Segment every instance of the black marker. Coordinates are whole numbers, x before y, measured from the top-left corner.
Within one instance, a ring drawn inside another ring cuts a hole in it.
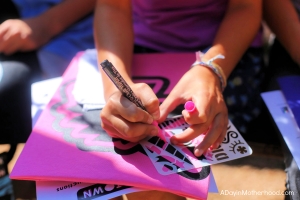
[[[126,82],[121,75],[113,65],[108,60],[105,60],[99,64],[103,67],[102,68],[106,74],[115,85],[122,93],[124,97],[126,97],[129,101],[133,102],[136,106],[141,108],[146,111],[146,109],[143,105],[140,99],[135,95],[133,91]]]

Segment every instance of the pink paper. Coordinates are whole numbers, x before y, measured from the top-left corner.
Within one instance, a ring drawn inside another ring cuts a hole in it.
[[[176,84],[179,81],[183,74],[189,70],[191,65],[195,60],[195,53],[153,53],[151,54],[138,54],[134,56],[133,61],[133,71],[132,69],[133,79],[137,82],[144,82],[150,85],[154,85],[153,89],[156,94],[160,100],[162,102],[167,95],[169,94]]]
[[[99,183],[125,185],[152,190],[161,190],[179,194],[187,197],[199,199],[206,199],[208,190],[210,170],[210,166],[163,176],[157,171],[139,143],[125,143],[121,140],[111,138],[103,131],[99,125],[99,112],[91,112],[87,114],[82,112],[81,108],[75,101],[72,95],[75,79],[78,70],[77,63],[81,54],[78,54],[73,60],[63,76],[63,80],[61,85],[44,111],[41,115],[16,164],[10,176],[13,179],[32,180],[55,181],[73,181],[91,183]],[[147,80],[155,83],[154,91],[160,94],[162,100],[185,71],[189,69],[190,64],[194,61],[194,54],[153,54],[151,55],[137,55],[134,59],[134,70],[133,75],[135,80]],[[144,65],[145,72],[139,65]],[[183,65],[175,70],[174,68]]]

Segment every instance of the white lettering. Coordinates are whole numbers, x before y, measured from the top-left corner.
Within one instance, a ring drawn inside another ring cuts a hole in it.
[[[85,191],[83,192],[84,198],[91,197],[92,197],[92,192],[90,188],[88,191]]]

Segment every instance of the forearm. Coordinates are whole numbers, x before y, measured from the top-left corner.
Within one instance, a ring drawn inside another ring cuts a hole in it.
[[[95,6],[96,0],[65,0],[60,3],[54,6],[39,16],[38,17],[42,25],[46,25],[44,27],[44,34],[51,38],[57,35],[73,24],[80,19],[93,11]]]
[[[300,25],[297,13],[291,2],[288,0],[284,1],[278,0],[275,1],[271,0],[264,0],[263,8],[264,12],[264,19],[271,30],[276,36],[277,38],[285,48],[294,60],[296,62],[300,65],[300,55],[299,51],[300,37]]]
[[[118,70],[128,84],[132,84],[131,77],[131,71],[133,48],[133,35],[132,20],[131,7],[130,0],[115,1],[111,0],[106,1],[102,0],[98,0],[95,11],[94,26],[94,34],[95,42],[98,54],[98,61],[101,62],[106,59],[110,61]],[[104,73],[102,69],[100,69],[102,75],[105,93],[106,100],[116,88],[107,77]]]
[[[261,23],[262,8],[261,7],[261,0],[248,0],[238,2],[234,0],[233,3],[229,3],[229,8],[215,38],[212,48],[204,55],[203,60],[208,60],[217,55],[218,54],[223,54],[225,57],[225,59],[219,59],[215,61],[223,70],[226,77],[228,78],[230,74],[246,50],[250,45],[258,31]]]

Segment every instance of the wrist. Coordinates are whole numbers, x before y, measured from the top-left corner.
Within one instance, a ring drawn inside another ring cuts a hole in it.
[[[22,20],[30,30],[30,33],[27,35],[26,40],[26,48],[31,49],[36,49],[47,43],[50,39],[49,32],[47,25],[43,19],[44,18],[38,17],[34,17],[32,18],[27,18]]]
[[[223,92],[225,88],[227,83],[226,81],[226,77],[221,67],[215,63],[213,61],[217,59],[223,59],[225,58],[223,55],[219,54],[216,56],[205,62],[206,61],[202,61],[202,56],[203,56],[202,52],[198,51],[197,53],[196,51],[196,60],[192,65],[191,67],[199,66],[200,67],[205,67],[211,70],[218,78],[220,82],[221,89]]]
[[[197,77],[201,83],[205,83],[210,85],[208,86],[204,86],[207,87],[211,87],[209,86],[218,87],[222,93],[221,83],[219,77],[210,69],[206,67],[200,66],[196,66],[192,68],[191,68],[193,76],[193,77]]]

